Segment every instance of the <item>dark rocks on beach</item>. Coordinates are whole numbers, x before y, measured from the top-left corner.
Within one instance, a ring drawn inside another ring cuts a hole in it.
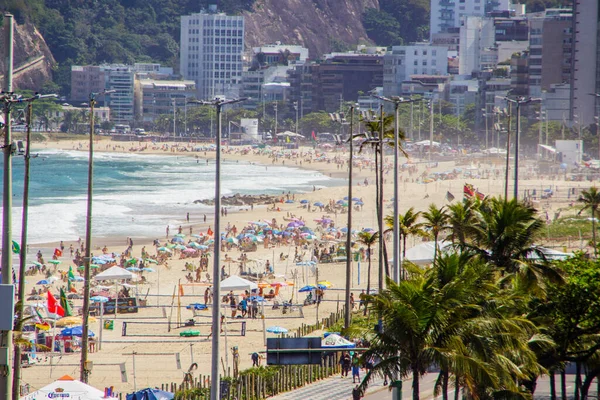
[[[255,205],[268,204],[272,204],[279,200],[280,196],[267,195],[263,194],[255,195],[244,195],[237,193],[231,196],[222,196],[222,206],[241,206],[255,204]],[[214,205],[214,199],[208,199],[204,200],[198,200],[194,201],[194,204]]]

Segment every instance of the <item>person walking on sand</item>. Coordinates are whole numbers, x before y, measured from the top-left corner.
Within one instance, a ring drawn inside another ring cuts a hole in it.
[[[166,237],[168,240],[169,234],[169,227],[167,224],[166,231]]]
[[[187,223],[188,221],[189,223],[190,219],[189,211],[186,216]]]

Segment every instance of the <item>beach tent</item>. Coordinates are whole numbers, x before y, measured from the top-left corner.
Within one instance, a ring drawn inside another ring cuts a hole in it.
[[[573,253],[567,253],[552,249],[540,246],[536,246],[537,250],[544,254],[544,255],[548,261],[559,260],[564,260],[573,257]],[[538,254],[534,253],[526,257],[531,260],[537,260],[542,258]]]
[[[435,242],[424,242],[420,244],[409,249],[407,249],[405,259],[417,265],[427,265],[432,263],[434,258],[435,250]],[[450,242],[442,241],[438,241],[438,249],[443,250],[452,244]]]
[[[68,398],[70,400],[98,400],[105,399],[104,392],[75,379],[67,375],[65,375],[54,382],[40,389],[25,396],[21,397],[21,400],[35,400]]]
[[[131,394],[127,394],[126,400],[171,400],[175,398],[173,393],[151,388],[147,388]]]
[[[241,290],[250,290],[257,289],[258,285],[255,283],[235,275],[233,275],[220,282],[220,287],[222,291]]]
[[[114,266],[98,274],[93,278],[98,281],[111,280],[115,280],[136,279],[137,275],[118,266]]]
[[[428,146],[432,145],[433,147],[440,146],[440,143],[438,142],[427,140],[422,140],[424,141],[420,141],[413,144],[419,146]]]
[[[355,348],[356,344],[349,341],[341,336],[337,334],[330,334],[322,340],[322,348]]]

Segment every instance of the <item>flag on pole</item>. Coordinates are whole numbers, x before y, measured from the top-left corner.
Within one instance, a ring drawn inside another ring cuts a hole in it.
[[[47,302],[48,313],[57,316],[63,317],[65,314],[65,312],[63,308],[49,290],[47,294],[48,295]]]
[[[316,141],[317,138],[316,135],[315,131],[312,131],[312,135],[311,133],[312,139]]]
[[[207,231],[207,235],[210,236],[214,235],[213,234],[213,232],[210,227],[209,227]]]
[[[61,287],[60,292],[60,299],[61,307],[63,308],[65,317],[70,316],[74,315],[73,314],[71,307],[68,301],[65,293],[63,289]]]
[[[451,192],[447,191],[446,198],[446,199],[448,202],[452,202],[455,198],[455,197]]]

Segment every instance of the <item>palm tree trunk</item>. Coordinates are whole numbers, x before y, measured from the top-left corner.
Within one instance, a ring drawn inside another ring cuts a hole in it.
[[[419,384],[420,386],[419,378],[420,380],[419,372],[418,368],[414,365],[412,369],[413,379],[413,400],[420,400],[420,389]]]
[[[434,261],[433,259],[434,263],[437,257],[438,239],[438,233],[434,234]]]
[[[444,400],[448,400],[448,389],[449,375],[448,370],[444,370],[440,372],[443,374],[442,379],[442,399]]]
[[[597,248],[596,237],[595,218],[595,211],[593,207],[592,208],[592,231],[594,251],[594,257],[596,260],[597,256]]]
[[[550,392],[551,400],[556,400],[556,387],[555,376],[555,372],[556,371],[552,370],[549,375],[550,388]]]
[[[457,375],[455,378],[455,385],[454,400],[459,400],[460,389],[460,385],[459,378]]]
[[[560,374],[561,382],[561,396],[562,400],[567,400],[566,387],[566,373],[564,369],[562,369]]]
[[[576,370],[575,383],[574,396],[574,400],[578,400],[580,399],[581,379],[581,364],[580,362],[576,362]]]
[[[367,295],[371,294],[370,293],[371,279],[371,248],[372,247],[368,246],[368,250],[369,254],[368,259],[368,267],[367,286]],[[363,315],[367,316],[367,303],[365,300],[364,309],[364,313]]]
[[[404,261],[406,256],[406,242],[407,238],[406,235],[402,235],[402,263],[400,266],[401,275],[401,279],[406,279],[406,272],[403,266]]]
[[[380,244],[383,239],[383,227],[381,223],[380,213],[384,212],[383,211],[383,207],[380,189],[381,184],[380,180],[379,165],[382,161],[376,148],[375,153],[375,161],[376,183],[376,210],[378,221],[378,226],[380,238]],[[378,262],[379,267],[378,270],[378,290],[380,294],[383,289],[383,250],[380,245],[379,257]]]

